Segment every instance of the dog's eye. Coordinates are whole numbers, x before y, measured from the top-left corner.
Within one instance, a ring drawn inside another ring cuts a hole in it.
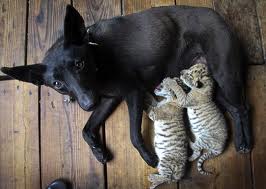
[[[56,89],[60,89],[64,86],[63,85],[62,83],[58,81],[54,81],[53,84]]]
[[[78,60],[76,60],[75,62],[75,66],[79,72],[81,70],[84,68],[84,61]]]

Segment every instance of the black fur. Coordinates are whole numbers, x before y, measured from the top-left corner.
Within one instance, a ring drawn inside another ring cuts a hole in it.
[[[100,21],[89,27],[87,32],[82,17],[73,7],[69,5],[66,12],[64,34],[64,38],[60,38],[47,53],[41,65],[26,66],[11,68],[2,68],[3,72],[17,79],[36,84],[44,84],[56,89],[59,93],[73,95],[82,108],[87,111],[94,110],[83,131],[83,135],[98,160],[104,163],[111,159],[111,155],[104,149],[99,136],[99,127],[115,109],[122,100],[126,100],[129,109],[130,119],[130,134],[132,142],[143,158],[150,165],[155,167],[158,161],[156,155],[150,152],[145,146],[141,134],[141,125],[144,93],[148,91],[152,92],[162,79],[168,76],[177,77],[182,69],[189,68],[193,63],[194,58],[203,54],[207,59],[208,66],[218,86],[217,91],[217,101],[223,105],[231,114],[235,123],[235,145],[237,150],[243,152],[249,151],[251,147],[251,139],[249,127],[249,118],[247,101],[244,89],[245,79],[245,64],[242,51],[238,41],[220,16],[212,10],[207,8],[197,8],[185,6],[175,6],[156,8],[133,14]]]

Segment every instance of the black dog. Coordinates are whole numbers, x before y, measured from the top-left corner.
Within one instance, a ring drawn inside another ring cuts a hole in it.
[[[97,159],[103,163],[110,159],[109,153],[104,149],[99,136],[99,127],[115,109],[123,99],[127,101],[130,117],[130,135],[133,144],[147,163],[154,167],[158,161],[156,155],[150,152],[145,146],[141,134],[141,124],[143,108],[143,100],[145,92],[152,91],[164,77],[179,76],[180,71],[191,66],[193,59],[203,52],[207,58],[208,66],[218,86],[216,99],[230,112],[235,123],[235,143],[237,151],[246,152],[251,149],[248,110],[244,88],[245,80],[245,65],[242,51],[238,41],[221,17],[211,9],[205,8],[196,8],[185,6],[177,6],[154,8],[138,13],[101,21],[85,29],[84,20],[72,6],[67,5],[64,27],[64,37],[60,38],[49,50],[41,64],[0,69],[5,73],[16,79],[40,85],[44,84],[55,89],[60,93],[73,96],[84,110],[89,111],[94,110],[83,130],[83,135]]]

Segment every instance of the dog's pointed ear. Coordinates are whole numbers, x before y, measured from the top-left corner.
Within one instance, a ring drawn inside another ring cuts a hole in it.
[[[4,73],[10,76],[15,79],[26,82],[32,83],[36,85],[40,85],[44,84],[44,74],[46,70],[46,65],[42,64],[32,64],[34,65],[23,66],[19,66],[10,68],[6,67],[2,67],[1,70]]]
[[[73,6],[69,5],[67,5],[66,9],[66,13],[64,23],[64,46],[66,47],[69,45],[73,44],[77,45],[81,45],[86,34],[86,30],[83,18],[82,17],[79,13]]]

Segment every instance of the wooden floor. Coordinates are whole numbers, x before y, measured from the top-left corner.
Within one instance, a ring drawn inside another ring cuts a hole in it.
[[[114,155],[114,160],[105,166],[97,162],[82,138],[81,131],[90,114],[82,111],[76,104],[65,105],[63,96],[46,87],[40,87],[8,79],[0,75],[0,189],[32,189],[45,188],[49,182],[62,177],[71,180],[75,189],[100,189],[104,188],[139,189],[150,187],[147,176],[156,170],[147,167],[129,141],[129,126],[126,106],[123,102],[105,124],[105,131],[103,132],[107,146],[111,149]],[[214,168],[218,176],[201,176],[195,172],[194,164],[186,179],[177,184],[164,185],[159,188],[170,189],[249,189],[253,188],[260,189],[265,188],[266,170],[266,76],[265,55],[266,41],[266,0],[260,0],[109,0],[0,0],[0,66],[16,66],[41,62],[46,51],[63,32],[63,22],[66,4],[72,3],[84,16],[87,26],[99,20],[123,14],[127,14],[156,6],[181,4],[210,7],[221,13],[243,41],[250,61],[247,90],[252,109],[252,122],[255,147],[250,154],[242,155],[235,152],[232,141],[224,154],[217,158],[206,163],[206,169]],[[152,134],[152,128],[145,116],[143,122],[143,134],[147,139]]]

